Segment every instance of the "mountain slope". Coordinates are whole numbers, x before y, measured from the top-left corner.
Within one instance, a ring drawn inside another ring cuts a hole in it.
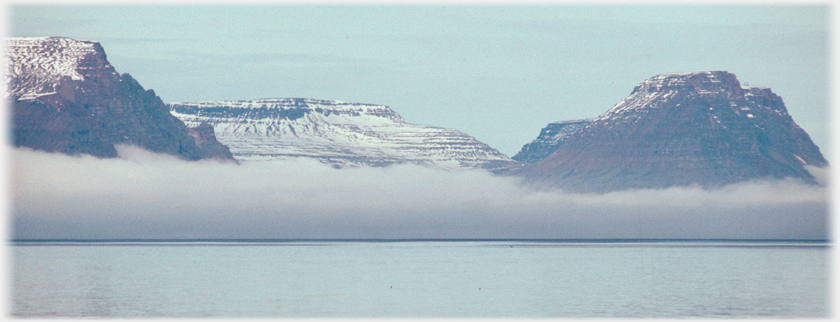
[[[525,145],[512,159],[524,163],[534,163],[544,158],[554,152],[569,136],[582,130],[593,121],[591,119],[576,120],[564,121],[550,123],[543,129],[535,140]]]
[[[503,154],[470,136],[455,130],[408,123],[388,106],[301,98],[278,98],[257,100],[175,103],[169,104],[171,113],[188,124],[208,123],[214,126],[218,140],[229,146],[236,159],[249,161],[279,159],[291,157],[309,157],[337,167],[350,166],[384,166],[400,163],[410,163],[432,165],[444,167],[472,167],[492,170],[517,164]]]
[[[662,74],[649,79],[637,86],[629,96],[595,119],[584,129],[571,135],[550,155],[532,164],[509,172],[536,182],[570,191],[597,192],[633,188],[659,188],[693,185],[712,187],[754,179],[794,177],[812,183],[817,182],[804,166],[825,167],[828,163],[806,133],[790,117],[781,98],[768,89],[741,87],[735,75],[721,71],[707,72]]]
[[[146,90],[128,74],[119,74],[107,60],[104,50],[99,43],[58,37],[41,38],[13,38],[6,41],[7,54],[6,99],[12,107],[12,132],[15,146],[69,154],[89,154],[99,157],[117,157],[116,144],[131,144],[156,152],[177,155],[188,160],[211,158],[233,160],[229,151],[212,137],[212,129],[188,129],[181,121],[169,114],[166,105],[150,90]],[[197,138],[203,144],[197,145]]]

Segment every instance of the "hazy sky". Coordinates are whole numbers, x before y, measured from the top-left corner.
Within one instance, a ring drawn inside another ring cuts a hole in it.
[[[133,75],[146,89],[153,89],[166,102],[284,97],[318,98],[388,105],[410,122],[458,129],[511,156],[534,138],[548,122],[598,116],[626,96],[642,81],[660,73],[725,69],[752,86],[769,87],[783,98],[794,120],[807,131],[826,155],[828,151],[829,8],[825,6],[518,6],[475,6],[438,4],[425,6],[388,5],[256,6],[10,6],[9,34],[20,37],[61,36],[101,42],[117,71]]]

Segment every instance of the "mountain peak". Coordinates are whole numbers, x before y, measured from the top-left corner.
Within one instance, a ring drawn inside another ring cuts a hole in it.
[[[10,62],[7,68],[6,83],[8,91],[6,95],[26,99],[31,99],[47,94],[56,93],[56,86],[62,78],[66,77],[72,80],[81,81],[87,78],[105,75],[117,76],[118,74],[108,62],[104,51],[99,43],[62,37],[42,37],[40,38],[9,38],[6,42],[6,54]]]
[[[128,74],[120,75],[107,60],[104,50],[99,43],[60,37],[14,38],[6,40],[6,53],[8,61],[6,79],[7,90],[6,98],[13,110],[12,128],[15,145],[53,152],[72,154],[88,154],[100,157],[117,157],[116,144],[131,144],[156,152],[178,155],[189,160],[209,158],[232,159],[232,155],[209,134],[206,127],[192,133],[181,121],[170,115],[161,99],[150,90],[146,90]],[[199,138],[203,146],[196,146]]]
[[[644,81],[635,87],[634,92],[643,89],[649,91],[666,89],[673,90],[684,88],[690,88],[697,92],[719,92],[730,89],[730,87],[740,87],[740,84],[735,75],[726,71],[702,71],[698,72],[670,73],[659,74]]]
[[[742,88],[734,74],[722,71],[702,72],[661,74],[646,80],[636,86],[631,94],[583,128],[571,134],[549,155],[513,173],[572,191],[605,191],[632,188],[662,188],[672,186],[697,185],[711,187],[755,179],[792,177],[815,183],[815,179],[804,166],[824,167],[828,164],[808,135],[788,115],[782,99],[767,88]]]
[[[635,87],[631,94],[597,119],[612,117],[617,114],[628,112],[636,113],[640,109],[655,109],[662,106],[656,102],[668,101],[678,94],[689,95],[714,99],[718,97],[735,100],[744,98],[743,89],[735,75],[725,71],[705,71],[701,72],[671,73],[657,75],[646,80]]]

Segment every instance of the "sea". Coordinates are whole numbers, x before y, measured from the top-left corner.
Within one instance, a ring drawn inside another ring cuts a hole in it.
[[[830,243],[826,241],[748,240],[309,240],[21,240],[9,242],[10,316],[20,318],[461,318],[825,318],[830,316]]]

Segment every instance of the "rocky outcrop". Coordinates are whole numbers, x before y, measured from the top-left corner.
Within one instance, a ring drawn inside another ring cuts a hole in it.
[[[168,108],[152,90],[146,90],[128,74],[119,74],[108,62],[100,43],[56,37],[42,38],[16,38],[7,40],[7,58],[9,62],[6,81],[8,90],[6,98],[12,108],[12,133],[14,146],[71,154],[88,154],[100,157],[117,157],[116,144],[132,144],[155,152],[176,155],[188,160],[211,158],[232,160],[232,154],[224,152],[225,147],[213,139],[212,128],[188,129],[185,124],[170,114]]]
[[[216,159],[233,160],[236,162],[229,148],[219,142],[216,138],[214,129],[209,123],[200,123],[197,127],[187,127],[188,134],[193,137],[200,153],[199,159]]]
[[[580,120],[575,120],[550,123],[543,129],[535,140],[525,145],[512,159],[519,162],[528,163],[534,163],[546,157],[555,151],[569,136],[582,130],[593,121],[591,119],[584,119]]]
[[[735,75],[721,71],[708,72],[660,74],[637,85],[629,96],[595,119],[582,130],[571,135],[550,155],[532,164],[509,172],[534,182],[577,192],[597,192],[633,188],[659,188],[696,185],[704,187],[713,187],[755,179],[793,177],[812,183],[817,182],[804,166],[825,167],[828,163],[805,131],[793,121],[780,97],[767,88],[741,87]]]
[[[189,125],[204,123],[213,124],[218,140],[228,146],[237,159],[245,161],[271,160],[298,157],[312,158],[335,167],[356,166],[385,166],[402,163],[410,163],[449,168],[466,167],[494,170],[518,164],[505,155],[470,136],[455,130],[409,123],[388,106],[315,99],[291,98],[272,99],[178,103],[169,104],[171,113]]]

